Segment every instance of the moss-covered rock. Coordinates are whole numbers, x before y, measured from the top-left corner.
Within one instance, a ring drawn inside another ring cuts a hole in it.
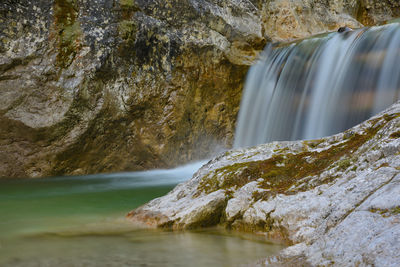
[[[358,1],[262,1],[156,0],[152,1],[134,0],[109,1],[105,0],[23,0],[19,1],[1,1],[0,6],[0,116],[2,126],[0,138],[0,177],[61,175],[143,169],[172,166],[208,156],[231,145],[245,76],[248,69],[268,40],[289,40],[331,30],[343,25],[358,26],[357,17],[379,23],[384,19],[392,19],[397,13],[397,5],[388,3],[371,5]],[[388,8],[391,13],[382,12]],[[374,14],[381,14],[375,20]]]
[[[162,217],[168,224],[152,223],[152,227],[164,227],[180,229],[218,225],[242,231],[264,232],[267,237],[285,242],[291,246],[278,257],[269,261],[282,263],[299,262],[303,265],[317,266],[359,264],[389,265],[400,261],[396,252],[400,248],[397,239],[400,234],[399,208],[400,202],[400,139],[395,137],[400,127],[400,101],[386,111],[347,131],[333,136],[311,141],[275,142],[250,148],[229,151],[222,154],[204,165],[188,182],[178,185],[174,190],[164,197],[154,200],[130,213],[127,218],[137,223],[146,223],[149,218],[153,223]],[[209,203],[222,203],[218,207]],[[215,214],[214,220],[210,219],[211,214]],[[157,214],[154,218],[150,214]]]
[[[2,120],[1,148],[0,177],[81,174],[166,167],[205,157],[229,145],[232,141],[235,121],[244,79],[248,66],[265,44],[257,12],[250,3],[239,4],[228,1],[223,5],[202,1],[143,1],[65,0],[39,1],[7,1],[0,4],[1,17],[0,74],[0,116]],[[235,54],[228,57],[230,45],[239,41],[244,44],[235,46]]]

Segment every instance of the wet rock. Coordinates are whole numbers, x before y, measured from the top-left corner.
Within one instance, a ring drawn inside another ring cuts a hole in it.
[[[29,0],[14,1],[4,0],[0,5],[0,177],[36,177],[40,176],[82,174],[174,166],[188,161],[206,157],[231,145],[243,84],[248,67],[255,60],[267,41],[285,41],[335,29],[340,25],[362,26],[356,19],[360,4],[356,1],[272,1],[156,0],[152,1],[132,0],[107,1],[103,0]],[[363,4],[369,11],[361,16],[366,19],[379,13],[382,21],[386,8],[374,2],[372,6]],[[396,3],[389,7],[388,20],[397,14]]]
[[[200,0],[194,1],[143,1],[65,0],[37,1],[2,1],[0,8],[0,177],[81,174],[166,167],[205,157],[229,145],[233,137],[234,123],[238,108],[244,77],[250,64],[265,44],[257,9],[248,1],[234,1],[216,2]]]
[[[338,30],[339,33],[347,32],[352,31],[354,30],[346,26],[343,27],[340,27]]]
[[[217,220],[200,226],[211,226],[217,224],[224,227],[247,231],[264,232],[267,237],[286,242],[290,246],[279,254],[258,264],[284,265],[323,266],[329,265],[348,266],[360,265],[395,266],[400,262],[398,255],[400,230],[400,141],[395,133],[399,132],[400,122],[400,101],[385,111],[363,123],[343,133],[313,141],[276,142],[254,147],[229,151],[215,158],[202,167],[188,182],[178,185],[172,192],[145,205],[128,215],[128,219],[142,224],[147,222],[147,217],[154,213],[164,217],[168,224],[152,224],[153,227],[164,227],[178,229],[183,229],[191,225],[196,225],[197,211],[201,211],[207,207],[207,214],[211,214],[208,204],[225,198],[227,203],[221,211],[216,209]]]

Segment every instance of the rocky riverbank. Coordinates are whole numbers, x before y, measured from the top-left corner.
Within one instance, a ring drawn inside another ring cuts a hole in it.
[[[36,177],[52,175],[63,175],[146,169],[171,166],[207,156],[231,145],[244,79],[248,68],[268,41],[286,41],[336,29],[340,26],[358,27],[381,23],[400,15],[399,4],[394,1],[347,0],[343,1],[249,1],[224,0],[218,1],[156,0],[152,1],[132,0],[54,0],[14,1],[4,0],[0,5],[0,177]]]
[[[248,148],[229,151],[217,157],[206,164],[188,181],[179,185],[166,196],[154,200],[128,214],[130,220],[141,225],[177,229],[189,229],[219,225],[227,228],[253,232],[264,233],[266,237],[286,242],[290,246],[276,257],[267,259],[259,264],[321,266],[397,266],[400,262],[400,163],[400,101],[385,111],[345,132],[330,137],[309,141],[277,142]]]

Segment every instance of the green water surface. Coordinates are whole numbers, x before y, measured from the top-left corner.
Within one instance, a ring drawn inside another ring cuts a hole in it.
[[[0,179],[0,266],[235,266],[253,262],[275,253],[280,250],[282,246],[270,243],[263,239],[250,235],[234,234],[212,229],[193,232],[177,232],[139,229],[135,228],[125,218],[126,213],[152,199],[164,195],[178,183],[189,178],[199,165],[172,170],[73,177],[57,177],[41,179]]]

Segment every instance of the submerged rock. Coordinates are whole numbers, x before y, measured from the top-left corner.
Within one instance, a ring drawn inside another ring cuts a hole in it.
[[[276,264],[324,266],[330,265],[343,266],[367,265],[386,266],[397,266],[400,262],[400,174],[400,101],[385,111],[343,133],[317,140],[306,141],[276,142],[259,146],[229,151],[212,160],[205,165],[187,182],[179,185],[166,196],[156,199],[129,213],[127,217],[133,222],[154,227],[165,227],[175,229],[186,229],[195,227],[220,225],[229,228],[248,231],[265,233],[266,237],[284,241],[290,246],[279,255],[259,264]]]

